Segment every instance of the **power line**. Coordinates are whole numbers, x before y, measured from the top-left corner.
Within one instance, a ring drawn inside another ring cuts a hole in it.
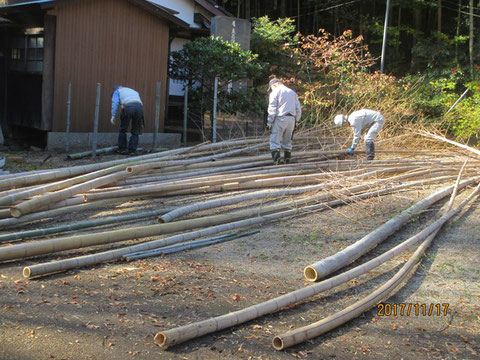
[[[299,15],[301,16],[306,16],[316,14],[316,13],[325,11],[332,10],[332,9],[359,2],[362,0],[354,0],[340,4],[334,5],[330,7],[316,10],[316,11],[311,12],[309,13]],[[295,18],[299,16],[291,16],[291,18]]]

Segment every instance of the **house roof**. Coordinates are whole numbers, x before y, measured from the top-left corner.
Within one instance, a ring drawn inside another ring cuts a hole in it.
[[[171,27],[175,27],[183,29],[188,29],[190,25],[175,16],[178,12],[160,5],[152,3],[147,0],[126,0],[140,7],[155,16],[167,22]],[[75,0],[39,0],[33,1],[11,0],[0,0],[0,12],[22,11],[28,9],[47,9],[53,7],[58,4],[61,3]]]
[[[195,0],[195,3],[202,7],[211,13],[215,16],[220,16],[224,15],[231,16],[233,15],[226,10],[218,5],[215,1],[211,0]]]

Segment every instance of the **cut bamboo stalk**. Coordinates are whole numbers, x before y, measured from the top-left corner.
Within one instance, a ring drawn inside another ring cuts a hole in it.
[[[125,185],[138,184],[151,181],[165,181],[179,179],[184,178],[188,178],[196,176],[212,174],[217,173],[228,172],[232,170],[237,170],[249,168],[253,168],[267,164],[270,164],[270,161],[256,161],[258,162],[247,163],[229,166],[203,170],[186,173],[183,171],[177,174],[173,175],[151,176],[144,178],[138,178],[130,179],[117,183],[120,185]]]
[[[254,171],[228,174],[223,173],[215,175],[201,176],[185,179],[152,182],[142,185],[137,184],[135,185],[127,185],[120,188],[123,189],[127,189],[136,188],[136,189],[153,187],[158,188],[180,185],[189,187],[189,185],[214,185],[231,182],[244,182],[285,176],[292,175],[298,176],[311,173],[316,171],[316,169],[278,169],[271,167],[267,170]],[[367,170],[353,170],[358,172]]]
[[[152,241],[104,252],[36,265],[24,268],[23,273],[25,277],[34,277],[52,273],[101,263],[114,260],[119,259],[124,255],[131,253],[155,249],[169,245],[236,229],[248,226],[258,225],[270,221],[274,221],[289,216],[293,216],[302,212],[323,211],[339,205],[345,204],[350,200],[364,199],[373,196],[377,196],[402,189],[419,184],[429,183],[429,180],[412,183],[408,183],[393,187],[354,196],[347,199],[336,200],[320,204],[307,206],[303,208],[296,208],[272,214],[260,216],[244,220],[236,221],[173,236],[158,240]],[[12,258],[11,254],[4,252],[4,257]],[[8,247],[11,249],[15,245]]]
[[[152,257],[161,256],[181,251],[195,249],[209,246],[218,244],[258,233],[258,229],[253,231],[248,231],[239,233],[227,234],[189,242],[163,247],[158,249],[124,255],[123,258],[128,261],[130,261]]]
[[[66,156],[68,160],[74,160],[81,159],[83,158],[92,156],[92,151],[90,150],[91,151],[86,151],[77,153],[69,154]],[[109,154],[114,153],[117,149],[118,151],[118,146],[112,146],[114,147],[101,148],[96,150],[96,155],[103,154]],[[167,151],[168,149],[161,148],[159,149],[155,149],[155,152]],[[137,148],[137,151],[141,153],[144,150],[141,148]]]
[[[133,188],[98,193],[86,194],[84,196],[85,201],[95,201],[103,199],[109,199],[117,197],[124,197],[133,198],[141,196],[165,195],[171,192],[184,195],[201,192],[242,190],[249,189],[282,186],[286,187],[291,186],[313,184],[317,184],[326,178],[331,178],[333,174],[325,172],[305,175],[282,176],[273,178],[261,179],[251,181],[237,182],[233,180],[224,184],[225,181],[221,179],[217,181],[208,182],[204,180],[194,183],[163,185],[146,185]],[[410,167],[398,167],[389,169],[374,171],[365,177],[382,173],[399,172],[413,169]],[[359,170],[352,170],[346,171],[344,175],[352,175],[356,173],[366,171],[361,169]]]
[[[49,192],[61,190],[72,186],[78,184],[104,176],[118,172],[124,169],[124,166],[120,165],[78,176],[64,180],[44,185],[38,186],[21,191],[11,194],[0,197],[0,205],[9,205],[17,201],[29,198]]]
[[[171,156],[188,152],[202,145],[200,145],[190,147],[172,150],[158,153],[143,155],[132,158],[128,158],[93,164],[64,168],[52,169],[47,171],[35,172],[22,176],[14,176],[11,178],[0,180],[0,190],[26,186],[46,182],[53,180],[76,176],[95,171],[119,165],[126,165],[139,162],[146,160]]]
[[[1,209],[0,212],[0,219],[10,218],[9,217],[11,216],[10,211],[9,209]]]
[[[384,254],[348,271],[328,279],[308,286],[252,306],[227,314],[190,324],[171,329],[157,333],[154,339],[157,344],[161,347],[166,347],[176,345],[189,340],[231,327],[247,322],[259,317],[276,312],[288,306],[299,302],[333,288],[349,281],[371,270],[386,261],[398,255],[401,251],[390,251],[388,255]],[[410,186],[400,185],[396,190]],[[359,199],[368,197],[363,195],[358,196]],[[412,241],[407,245],[412,245]],[[405,245],[402,251],[407,247]]]
[[[235,150],[232,150],[224,153],[192,159],[181,160],[171,161],[157,161],[149,163],[139,165],[129,166],[125,169],[128,173],[137,174],[151,169],[158,168],[162,168],[171,166],[182,165],[187,165],[196,163],[213,161],[227,157],[257,149],[264,147],[268,143],[264,142],[259,144],[253,145]]]
[[[102,208],[119,202],[123,202],[125,200],[123,199],[103,200],[98,202],[84,203],[83,198],[74,198],[73,200],[81,200],[76,204],[72,204],[71,198],[55,204],[50,205],[50,209],[44,210],[40,212],[29,214],[19,218],[11,218],[0,220],[0,229],[16,226],[40,220],[44,220],[62,215],[73,212],[77,212]]]
[[[305,267],[304,272],[305,278],[310,281],[316,281],[349,264],[376,246],[399,229],[412,218],[412,217],[448,195],[453,191],[453,186],[449,186],[425,198],[401,213],[353,244],[342,250],[320,261]],[[462,188],[468,185],[468,182],[463,182]],[[470,183],[476,181],[475,179],[470,179]]]
[[[0,242],[8,241],[53,234],[76,230],[89,228],[124,222],[152,217],[160,215],[172,210],[167,208],[158,210],[118,216],[95,220],[87,221],[76,223],[40,229],[19,232],[0,235]]]
[[[441,136],[424,131],[421,131],[420,134],[424,136],[431,137],[441,141],[446,142],[455,146],[459,147],[468,151],[478,156],[480,155],[480,150],[478,150],[469,146],[453,141]]]
[[[119,190],[85,195],[85,201],[94,201],[104,199],[119,197],[132,197],[144,195],[189,189],[197,187],[214,186],[222,186],[222,190],[226,191],[236,189],[240,189],[259,188],[275,186],[287,186],[297,184],[307,184],[318,183],[323,179],[333,176],[329,173],[319,173],[304,175],[282,176],[279,177],[246,181],[240,183],[233,179],[230,180],[230,184],[219,185],[228,182],[223,179],[208,181],[203,179],[199,180],[194,179],[195,182],[185,182],[181,181],[168,184],[156,184],[140,186]],[[355,171],[365,171],[363,170],[352,170]]]
[[[53,203],[69,198],[77,194],[87,191],[96,187],[117,182],[131,175],[122,171],[112,174],[107,175],[84,182],[59,191],[38,197],[21,203],[12,207],[11,208],[11,213],[13,217],[19,217],[32,212],[41,207]]]
[[[233,183],[225,185],[203,186],[197,187],[193,187],[183,190],[167,191],[153,192],[149,194],[141,194],[134,196],[129,197],[131,198],[145,198],[156,197],[177,196],[181,196],[197,194],[204,194],[218,192],[247,190],[248,189],[266,188],[267,184],[259,181],[257,182],[252,182],[237,184]],[[311,179],[301,179],[291,180],[288,182],[283,183],[280,181],[271,181],[269,186],[273,187],[282,185],[285,186],[300,186],[310,184],[317,184],[319,180]],[[109,198],[113,198],[112,194],[108,195],[101,193],[88,195],[85,196],[86,201],[91,201]],[[452,176],[446,176],[444,177],[439,177],[437,181],[451,180]],[[410,175],[406,176],[410,178]]]
[[[432,235],[427,238],[417,249],[408,261],[404,265],[391,279],[367,296],[341,311],[334,314],[322,320],[281,335],[275,336],[272,342],[273,347],[277,350],[282,350],[316,337],[333,329],[357,317],[372,307],[380,301],[387,299],[396,288],[397,290],[401,283],[408,275],[430,245],[440,228],[447,220],[437,224],[430,232]],[[467,202],[477,195],[480,189],[480,184],[462,204],[453,211],[448,212],[443,216],[450,218],[452,217],[451,213],[457,214]]]
[[[295,195],[317,191],[325,187],[324,183],[319,185],[312,185],[298,188],[273,191],[268,191],[257,193],[253,193],[231,197],[218,199],[200,203],[196,203],[177,208],[171,212],[162,215],[159,219],[160,222],[169,222],[176,218],[195,212],[216,208],[251,200],[256,200],[264,198],[271,198]],[[432,173],[428,169],[427,171],[419,171],[410,175],[416,177]],[[377,175],[378,173],[372,174]]]
[[[304,211],[308,212],[325,210],[338,205],[344,204],[347,200],[343,199],[315,205],[311,205],[304,208],[297,208],[277,213],[252,218],[219,225],[173,236],[158,240],[151,241],[118,249],[57,261],[25,267],[22,274],[26,277],[35,277],[57,272],[101,263],[119,259],[124,255],[131,253],[151,250],[170,245],[233,230],[244,227],[262,224],[269,221],[274,221],[288,216],[292,216]],[[405,184],[399,186],[356,196],[355,199],[360,199],[381,194],[411,186],[411,184]],[[11,248],[17,245],[9,246]]]

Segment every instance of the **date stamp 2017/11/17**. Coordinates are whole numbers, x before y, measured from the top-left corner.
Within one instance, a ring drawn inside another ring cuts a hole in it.
[[[422,303],[379,303],[377,306],[377,316],[446,316],[448,312],[449,307],[449,303],[432,303],[428,304]]]

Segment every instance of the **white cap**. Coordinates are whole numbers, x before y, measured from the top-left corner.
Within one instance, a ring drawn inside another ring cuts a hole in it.
[[[334,120],[334,124],[339,127],[342,126],[347,117],[345,116],[347,115],[339,114],[335,116]]]
[[[270,80],[269,83],[268,92],[272,91],[272,89],[273,85],[278,83],[282,81],[278,80],[280,79],[274,78]]]

